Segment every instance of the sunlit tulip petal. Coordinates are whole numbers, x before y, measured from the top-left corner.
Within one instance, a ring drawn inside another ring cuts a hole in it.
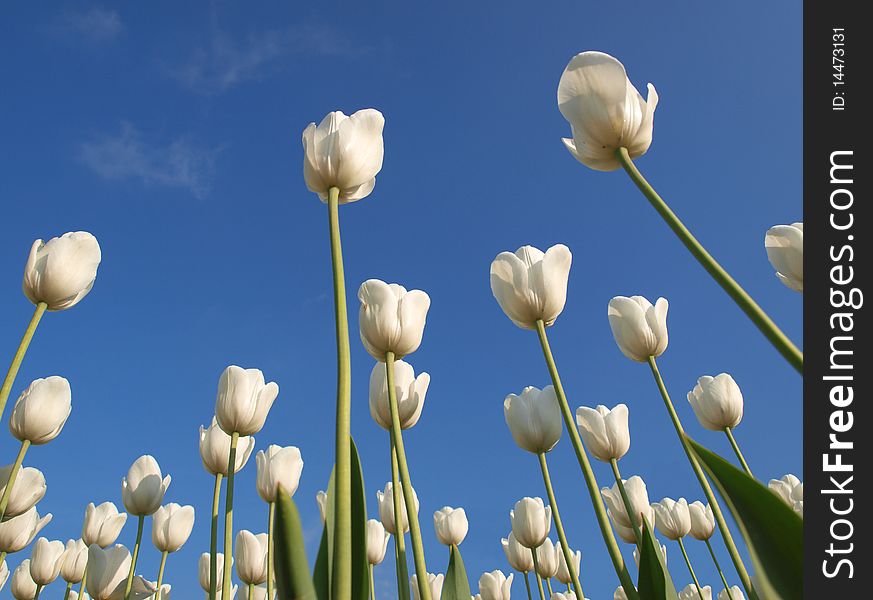
[[[633,476],[627,480],[622,480],[631,505],[635,512],[635,519],[638,526],[642,523],[641,517],[645,517],[649,524],[653,524],[655,520],[654,511],[649,502],[646,484],[639,476]],[[610,488],[601,488],[601,494],[615,523],[624,528],[633,528],[633,524],[630,520],[618,487],[617,483]]]
[[[510,517],[513,534],[520,544],[530,549],[534,549],[540,546],[547,538],[551,525],[551,507],[544,506],[543,499],[526,497],[517,502],[510,513]]]
[[[210,586],[210,553],[202,553],[198,562],[198,576],[199,582],[204,591],[209,592]],[[224,554],[219,551],[216,555],[217,573],[217,581],[216,583],[218,592],[222,589],[223,582]],[[233,564],[233,556],[230,563]]]
[[[549,385],[541,390],[531,386],[524,389],[520,395],[510,394],[504,399],[504,416],[514,440],[520,448],[536,454],[550,451],[559,442],[563,429],[563,422],[559,403],[553,386]]]
[[[430,306],[430,298],[424,291],[407,289],[397,284],[388,284],[378,279],[371,279],[364,282],[359,288],[358,297],[361,303],[359,318],[360,337],[369,354],[379,361],[384,361],[387,352],[394,352],[396,358],[401,358],[417,350],[422,340],[428,310]]]
[[[28,441],[34,445],[44,444],[56,438],[60,433],[72,410],[70,384],[64,377],[52,376],[44,379],[36,379],[21,393],[14,406],[9,423],[9,429],[13,436],[20,441]]]
[[[49,311],[56,311],[71,308],[85,297],[93,286],[101,259],[101,251],[95,236],[86,232],[70,232],[44,243],[40,238],[33,243],[24,271],[23,290],[28,299],[35,304],[46,302]]]
[[[803,292],[803,222],[799,222],[789,225],[778,225],[769,229],[765,237],[765,246],[769,261],[776,271],[777,277],[788,287],[799,292]]]
[[[117,507],[111,502],[105,502],[96,506],[90,502],[86,509],[81,538],[87,546],[94,544],[104,548],[114,544],[127,520],[127,513],[119,513]]]
[[[664,498],[659,502],[651,504],[655,514],[655,524],[659,532],[670,540],[677,540],[685,536],[690,532],[691,526],[691,521],[687,501],[683,498],[676,500],[669,498]]]
[[[444,574],[439,574],[427,573],[428,585],[432,600],[440,600],[441,596],[442,587],[444,579]],[[417,575],[413,575],[410,580],[410,582],[413,592],[414,600],[421,600],[417,580]]]
[[[568,248],[561,243],[548,249],[545,253],[532,246],[523,246],[513,253],[505,252],[500,253],[491,264],[490,279],[492,293],[504,312],[517,326],[527,329],[535,329],[537,320],[542,320],[546,326],[551,326],[563,310],[566,300],[568,279],[572,256]]]
[[[390,536],[380,521],[373,519],[367,520],[367,550],[368,564],[375,565],[381,564],[385,557],[388,541]]]
[[[679,600],[708,600],[712,600],[712,590],[710,586],[702,586],[699,593],[695,584],[689,584],[678,593]],[[701,598],[701,592],[702,594],[702,599]]]
[[[24,467],[19,470],[13,484],[4,518],[6,519],[24,514],[32,508],[45,496],[47,489],[45,477],[41,471],[32,467]],[[0,466],[0,497],[4,493],[13,465]]]
[[[537,557],[537,571],[540,576],[546,579],[549,579],[556,576],[558,572],[560,562],[559,555],[563,554],[560,546],[555,544],[547,537],[542,544],[536,549]]]
[[[10,584],[10,591],[15,600],[33,600],[37,590],[37,585],[34,581],[30,573],[30,559],[26,559],[13,571]]]
[[[770,479],[768,487],[787,504],[791,507],[802,517],[803,515],[803,484],[794,474],[788,474],[779,479]]]
[[[521,545],[515,537],[514,533],[510,532],[507,538],[502,538],[501,543],[508,562],[513,569],[523,573],[527,573],[534,570],[533,558],[529,549]]]
[[[483,573],[479,580],[478,584],[481,600],[511,600],[511,585],[515,574],[511,574],[507,577],[500,569],[495,571]]]
[[[145,516],[153,514],[160,507],[165,493],[171,482],[171,475],[163,477],[157,461],[151,455],[143,455],[134,462],[122,482],[122,499],[127,512],[134,516]]]
[[[743,418],[743,396],[737,384],[729,374],[723,373],[714,377],[704,376],[699,378],[695,387],[687,394],[687,398],[701,425],[708,430],[722,431],[727,427],[736,427]]]
[[[600,404],[594,409],[582,406],[576,410],[576,420],[579,431],[588,450],[598,459],[605,462],[622,458],[629,451],[630,439],[628,420],[628,410],[626,404],[619,404],[611,410]]]
[[[38,585],[45,586],[50,584],[59,576],[61,567],[61,560],[64,554],[65,546],[63,542],[58,540],[51,541],[44,537],[40,537],[35,543],[31,556],[30,569],[31,577]]]
[[[412,366],[400,359],[394,362],[394,383],[401,429],[407,429],[413,427],[419,420],[423,407],[427,390],[430,382],[430,374],[422,373],[416,377]],[[371,373],[369,389],[369,404],[371,417],[383,428],[390,431],[391,427],[391,417],[386,372],[386,363],[377,361]]]
[[[22,550],[29,545],[38,534],[52,519],[51,513],[47,514],[41,519],[35,506],[24,513],[16,517],[0,522],[0,552],[11,554]]]
[[[83,579],[88,556],[88,545],[81,539],[76,540],[70,539],[67,542],[60,560],[60,575],[65,582],[70,583],[79,583]]]
[[[316,500],[319,510],[321,520],[323,525],[326,520],[326,512],[327,494],[324,490],[319,490],[316,495]]]
[[[200,441],[199,445],[201,458],[204,468],[212,475],[220,474],[227,476],[229,454],[231,443],[231,435],[227,434],[218,424],[215,416],[208,428],[200,427]],[[249,459],[255,447],[255,438],[251,436],[239,436],[237,444],[234,472],[239,472],[245,465]]]
[[[126,582],[130,568],[131,558],[129,551],[123,545],[117,544],[104,550],[95,545],[89,546],[88,563],[88,568],[85,580],[88,593],[94,600],[123,600],[125,593]],[[136,600],[144,600],[155,593],[155,587],[149,582],[135,575],[131,589],[130,598]]]
[[[448,546],[459,545],[467,535],[469,526],[466,514],[464,508],[452,508],[447,506],[442,508],[434,513],[434,525],[437,538],[441,543]]]
[[[257,585],[267,582],[267,561],[268,533],[255,534],[246,530],[241,530],[237,535],[235,544],[236,566],[237,575],[243,583]]]
[[[668,304],[667,299],[659,298],[654,306],[642,296],[625,297],[618,296],[609,301],[608,312],[609,323],[615,340],[623,354],[634,361],[646,362],[650,356],[658,357],[667,349],[668,335],[666,323]]]
[[[564,555],[559,546],[558,549],[558,569],[555,576],[562,584],[569,585],[573,582]],[[577,551],[571,554],[574,572],[578,575],[580,572],[582,554],[581,556],[581,551]]]
[[[387,532],[393,535],[397,534],[394,510],[394,491],[392,482],[387,482],[384,491],[376,491],[380,519]],[[403,494],[404,490],[401,483],[400,490],[400,517],[399,522],[401,531],[405,533],[409,531],[409,522],[405,499]],[[410,488],[412,494],[414,506],[417,514],[419,508],[419,501],[414,488]]]
[[[274,382],[265,383],[264,373],[257,369],[245,369],[232,365],[225,369],[220,378],[215,411],[217,422],[224,431],[230,434],[235,432],[242,436],[248,436],[260,431],[273,404],[279,393],[279,386]]]
[[[696,539],[702,541],[707,540],[713,535],[715,527],[715,521],[712,509],[708,504],[704,505],[701,501],[695,501],[688,505],[688,508],[691,522],[690,535]]]
[[[152,515],[152,542],[160,552],[176,552],[184,545],[191,533],[194,525],[195,513],[193,506],[181,506],[175,502],[162,506]]]
[[[275,502],[280,488],[291,497],[296,493],[303,467],[303,462],[300,451],[296,446],[281,447],[276,445],[270,445],[266,451],[259,451],[256,456],[257,470],[257,476],[256,483],[258,492],[261,498],[268,503]]]
[[[736,585],[731,587],[729,591],[722,589],[718,594],[717,600],[746,600],[745,596],[743,592],[740,587]]]

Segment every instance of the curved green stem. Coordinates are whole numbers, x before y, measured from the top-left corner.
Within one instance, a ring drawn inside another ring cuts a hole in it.
[[[543,321],[538,319],[536,326],[539,339],[544,356],[560,406],[563,418],[580,467],[582,472],[603,539],[622,587],[629,600],[639,600],[639,595],[628,572],[608,519],[605,508],[596,479],[569,406],[549,344]]]
[[[168,555],[167,551],[162,552],[157,580],[155,596],[155,600],[163,600],[163,596],[161,591],[166,563]]]
[[[274,569],[273,560],[274,562],[273,553],[274,525],[275,502],[270,502],[268,512],[268,539],[267,562],[267,599],[272,600],[273,598],[273,575]]]
[[[732,428],[726,426],[724,430],[733,450],[744,470],[750,477],[755,478],[745,459],[732,433]]]
[[[546,578],[545,581],[549,594],[549,598],[551,598],[554,594],[552,587],[550,578]]]
[[[12,490],[20,470],[27,451],[31,444],[30,440],[23,440],[18,453],[7,480],[0,502],[0,522],[5,517]]]
[[[72,589],[73,583],[68,581],[65,590],[64,600],[68,600]]]
[[[223,476],[221,473],[216,473],[214,480],[214,485],[212,505],[210,541],[210,567],[209,600],[216,600],[217,592],[217,550],[218,544],[217,540],[219,516],[219,512],[221,483]]]
[[[638,523],[637,516],[628,495],[616,460],[611,458],[610,464],[626,511],[634,532],[637,542],[637,547],[642,548],[642,535]]]
[[[133,581],[142,538],[144,521],[144,515],[138,515],[138,521],[137,532],[129,570],[125,588],[124,600],[129,600]]]
[[[233,502],[236,454],[239,436],[239,432],[234,432],[231,436],[227,473],[227,480],[225,506],[223,565],[221,596],[221,600],[230,600],[231,592],[231,578],[233,546]]]
[[[253,597],[254,584],[253,583],[249,583],[247,589],[247,600],[251,600]]]
[[[629,156],[626,148],[619,148],[616,152],[617,158],[631,179],[684,245],[711,276],[719,284],[773,345],[794,368],[802,374],[803,368],[803,354],[749,295],[706,250],[681,221],[639,171]]]
[[[405,545],[404,533],[398,530],[396,520],[395,521],[395,528],[394,541],[396,564],[396,573],[398,589],[398,600],[409,600],[409,579]],[[396,491],[401,489],[399,478],[399,470],[397,456],[392,434],[391,439],[391,461],[393,514],[398,515],[402,514],[401,499]]]
[[[562,551],[576,594],[577,599],[584,599],[585,598],[579,578],[576,570],[572,552],[569,546],[566,536],[552,484],[545,453],[540,453],[538,456],[539,462],[551,509],[552,514]]]
[[[369,573],[369,587],[370,597],[369,595],[370,600],[375,600],[375,596],[374,573],[374,567],[373,563],[368,565]],[[272,598],[269,595],[268,598]]]
[[[700,600],[704,600],[700,584],[698,579],[694,571],[682,540],[682,538],[678,538],[677,541],[690,574],[697,590]]]
[[[535,549],[530,549],[533,558],[534,568],[534,573],[537,581],[540,600],[545,600],[545,595],[542,578],[539,573],[538,564],[538,560],[537,555]]]
[[[750,600],[758,600],[758,596],[754,589],[749,575],[744,564],[725,520],[721,509],[709,483],[697,459],[689,447],[683,427],[671,400],[657,365],[655,357],[649,357],[648,362],[655,380],[684,451],[711,507],[717,524],[722,535],[726,547],[741,581]]]
[[[729,598],[731,597],[730,587],[728,583],[712,547],[709,539],[706,539],[705,542],[711,556],[714,564],[716,567],[722,581],[724,588],[726,591]]]
[[[7,401],[23,359],[32,340],[33,336],[40,321],[47,308],[47,304],[43,302],[39,302],[36,306],[33,314],[23,336],[0,388],[0,417],[2,417]]]
[[[83,574],[78,593],[78,598],[83,599],[85,598],[84,593],[86,589],[86,583],[88,567],[88,563],[86,558],[85,570],[84,568]]]
[[[531,588],[529,580],[529,573],[525,571],[526,572],[522,572],[524,578],[527,594],[527,596],[528,600],[533,600],[533,598],[531,592]]]
[[[394,381],[394,353],[390,351],[386,353],[386,373],[390,410],[392,422],[391,432],[398,462],[401,486],[409,524],[411,541],[419,591],[418,600],[432,600],[428,581],[426,564],[417,512],[412,491],[412,487],[405,453]],[[401,513],[394,513],[395,529],[399,531]],[[397,489],[392,491],[397,495]]]

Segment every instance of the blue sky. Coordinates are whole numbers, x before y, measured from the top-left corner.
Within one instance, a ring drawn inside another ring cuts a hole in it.
[[[545,495],[536,461],[515,446],[502,418],[504,395],[549,382],[534,334],[514,327],[495,303],[488,284],[489,262],[502,250],[566,243],[574,254],[567,307],[549,334],[572,406],[628,403],[633,445],[621,464],[624,475],[643,475],[653,501],[665,497],[702,498],[646,367],[623,358],[610,337],[606,304],[616,294],[669,298],[670,345],[659,364],[690,434],[727,456],[725,438],[701,429],[684,397],[700,375],[731,372],[745,393],[746,415],[736,434],[756,475],[765,480],[801,470],[801,380],[677,242],[623,173],[595,173],[576,162],[559,142],[569,131],[554,97],[561,71],[575,53],[593,48],[621,58],[638,89],[652,81],[660,95],[651,150],[636,163],[694,232],[798,344],[802,343],[801,296],[780,285],[767,261],[762,239],[768,226],[801,220],[801,17],[798,3],[555,3],[548,8],[519,2],[320,4],[259,3],[256,12],[233,3],[30,4],[5,7],[1,21],[0,182],[5,233],[0,260],[0,358],[10,359],[32,309],[20,290],[21,272],[32,240],[84,228],[99,237],[104,256],[92,294],[69,312],[46,315],[20,373],[11,402],[31,379],[59,373],[71,380],[74,410],[60,438],[30,451],[26,463],[45,471],[49,492],[38,508],[55,516],[44,535],[63,540],[78,535],[87,502],[120,501],[120,480],[137,456],[150,452],[174,478],[166,500],[195,505],[198,520],[189,543],[169,560],[166,578],[182,598],[197,597],[196,561],[208,544],[212,480],[202,468],[197,449],[198,426],[211,420],[219,374],[227,364],[261,368],[282,390],[257,444],[299,445],[306,463],[297,497],[312,553],[321,530],[314,494],[325,487],[332,460],[335,358],[326,208],[303,185],[300,132],[330,110],[375,107],[385,114],[385,163],[372,196],[341,211],[352,334],[353,430],[364,461],[369,513],[376,516],[375,492],[390,478],[387,435],[368,416],[367,385],[372,362],[357,339],[357,286],[371,276],[425,290],[433,300],[423,343],[410,362],[433,377],[421,422],[405,436],[431,570],[444,572],[448,554],[433,535],[431,514],[443,505],[465,506],[472,526],[462,550],[473,583],[484,570],[507,569],[499,540],[509,532],[508,510],[523,495]],[[566,435],[549,457],[570,543],[583,551],[582,582],[591,600],[609,599],[616,584]],[[256,531],[266,527],[266,508],[256,495],[254,459],[238,477],[235,525]],[[692,542],[690,552],[702,581],[718,586],[704,546]],[[392,561],[376,569],[378,597],[395,596]],[[141,572],[155,579],[159,554],[148,543],[142,553]],[[678,585],[690,582],[675,544],[670,544],[670,565]],[[12,463],[18,446],[4,434],[0,460]],[[715,543],[732,584],[737,582],[719,542]],[[119,541],[132,545],[136,526],[127,525]],[[596,464],[601,484],[611,481],[608,466]],[[523,583],[515,581],[513,595],[524,598]],[[13,569],[30,551],[9,558]]]

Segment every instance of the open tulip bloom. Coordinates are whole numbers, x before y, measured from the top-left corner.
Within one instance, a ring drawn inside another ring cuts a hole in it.
[[[797,222],[790,225],[778,225],[770,228],[767,232],[765,238],[765,246],[768,258],[775,271],[776,275],[783,284],[794,291],[803,292],[803,222]]]

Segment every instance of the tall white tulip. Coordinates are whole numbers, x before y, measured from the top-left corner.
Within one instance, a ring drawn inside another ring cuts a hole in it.
[[[60,560],[60,574],[64,581],[68,583],[80,583],[84,577],[88,554],[88,545],[81,539],[74,540],[70,538],[67,542],[62,556]]]
[[[490,280],[492,293],[505,314],[518,326],[525,329],[536,329],[537,320],[542,320],[545,326],[551,326],[563,310],[566,300],[568,280],[572,259],[571,251],[561,243],[548,249],[545,253],[532,246],[524,246],[513,252],[502,252],[492,262],[490,270]]]
[[[421,290],[408,290],[399,284],[389,284],[377,279],[371,279],[364,282],[359,288],[358,297],[361,303],[359,314],[359,324],[361,340],[366,349],[376,360],[385,362],[386,353],[392,351],[397,359],[410,354],[417,350],[421,342],[430,304],[430,297]]]
[[[622,353],[629,358],[638,362],[646,362],[650,356],[658,357],[666,350],[668,343],[668,333],[666,323],[668,300],[659,297],[654,306],[645,298],[641,296],[624,297],[618,296],[610,300],[608,307],[609,323],[615,340]]]
[[[553,386],[549,385],[541,390],[532,386],[526,387],[520,395],[510,394],[504,399],[504,414],[506,422],[517,445],[523,449],[536,454],[548,452],[557,444],[563,431],[563,423],[560,406]]]
[[[51,512],[40,518],[35,506],[19,516],[0,522],[0,552],[11,554],[22,550],[29,545],[38,534],[52,519]]]
[[[303,462],[299,448],[293,446],[283,447],[276,445],[269,445],[266,451],[259,451],[256,456],[257,470],[256,484],[259,495],[266,502],[271,503],[276,501],[279,489],[282,488],[289,496],[293,496],[297,489],[303,466]]]
[[[267,533],[254,534],[247,530],[241,530],[237,535],[235,544],[236,566],[237,575],[243,583],[257,585],[267,582],[267,563],[268,537]]]
[[[134,462],[122,482],[122,499],[127,512],[135,516],[145,516],[153,514],[161,505],[165,493],[171,482],[171,478],[169,474],[162,478],[161,470],[156,460],[150,455],[143,455]]]
[[[87,591],[93,600],[124,600],[126,583],[131,563],[131,557],[128,549],[119,543],[104,550],[95,545],[89,546],[88,557],[88,570],[85,578]],[[155,593],[155,588],[151,583],[139,576],[134,576],[130,594],[130,598],[136,600],[144,600]]]
[[[797,222],[790,225],[778,225],[770,228],[767,232],[765,238],[765,246],[770,263],[776,271],[776,274],[780,281],[792,290],[803,292],[803,222]]]
[[[448,546],[459,545],[467,535],[469,526],[466,514],[464,508],[454,508],[446,506],[435,512],[434,513],[434,524],[436,535],[440,543]]]
[[[629,451],[630,437],[628,422],[628,407],[624,404],[619,404],[612,409],[599,405],[594,409],[583,406],[576,409],[576,421],[581,436],[590,452],[598,459],[605,462],[622,458]]]
[[[742,421],[744,404],[742,394],[734,379],[728,373],[722,373],[714,377],[710,376],[703,376],[699,378],[694,388],[687,394],[687,398],[701,425],[708,430],[722,431],[727,427],[734,428]]]
[[[10,591],[15,600],[33,600],[37,590],[37,585],[34,581],[30,573],[30,559],[25,559],[12,573],[10,585]]]
[[[45,444],[54,439],[59,435],[71,412],[71,389],[68,381],[59,375],[34,380],[21,394],[15,404],[9,422],[9,430],[15,438],[22,442],[26,440],[35,445]]]
[[[746,600],[745,596],[743,592],[739,586],[731,586],[730,591],[722,589],[718,594],[717,600]]]
[[[577,54],[565,68],[558,85],[557,98],[559,110],[571,126],[572,138],[563,138],[564,145],[580,162],[593,169],[601,171],[611,171],[620,167],[615,155],[617,148],[625,147],[632,159],[645,154],[652,141],[653,122],[658,96],[653,85],[648,83],[648,97],[645,101],[628,78],[623,64],[612,56],[601,52],[590,51]]]
[[[152,542],[159,551],[171,553],[179,550],[188,539],[193,529],[195,514],[193,506],[181,506],[176,503],[169,503],[157,509],[153,516],[152,523]]]
[[[534,570],[533,558],[529,548],[527,548],[519,543],[513,532],[510,532],[507,538],[502,538],[501,543],[508,562],[514,570],[524,573],[528,573]]]
[[[96,506],[92,503],[87,504],[81,537],[87,546],[94,544],[104,548],[114,544],[126,522],[128,515],[124,512],[120,513],[113,502],[104,502]]]
[[[319,125],[311,122],[305,129],[302,137],[304,152],[304,177],[308,190],[318,194],[322,201],[326,203],[330,187],[339,188],[339,203],[347,203],[362,199],[371,193],[375,185],[375,176],[381,170],[384,152],[383,138],[384,118],[380,112],[374,109],[364,109],[347,116],[340,111],[334,111],[325,116]]]
[[[227,434],[218,424],[214,416],[208,428],[200,427],[199,447],[201,459],[204,467],[210,474],[215,475],[220,474],[226,477],[228,468],[228,460],[231,443],[231,435]],[[240,436],[238,440],[234,466],[234,471],[239,472],[245,465],[249,459],[255,447],[255,438],[251,436]]]
[[[375,565],[381,564],[384,559],[389,538],[389,534],[385,529],[381,522],[375,519],[369,519],[367,522],[367,550],[368,564]]]
[[[237,433],[241,436],[249,436],[261,430],[271,407],[279,393],[279,386],[274,382],[265,383],[264,374],[258,369],[245,369],[232,365],[226,368],[220,376],[215,413],[218,424],[228,434]]]
[[[566,585],[570,585],[572,582],[572,578],[564,555],[559,546],[557,554],[559,563],[557,572],[555,576],[560,582]],[[578,575],[580,572],[582,554],[581,556],[581,551],[577,551],[571,554],[574,572]]]
[[[679,600],[712,600],[712,590],[710,586],[702,586],[699,593],[695,584],[693,584],[689,584],[678,593]]]
[[[610,488],[601,488],[601,494],[615,523],[625,528],[633,528],[634,522],[639,526],[642,524],[641,517],[645,517],[651,526],[655,522],[654,510],[650,505],[645,482],[638,476],[633,476],[629,479],[622,481],[631,505],[635,513],[633,522],[631,521],[626,509],[617,483]]]
[[[768,484],[768,487],[797,513],[802,517],[803,515],[803,484],[794,474],[788,474],[779,479],[771,479]]]
[[[413,367],[402,359],[394,362],[394,383],[401,429],[407,429],[413,427],[419,420],[423,407],[427,390],[430,382],[430,374],[422,373],[416,377]],[[386,372],[386,363],[377,361],[371,373],[369,388],[369,400],[370,414],[379,426],[390,431],[391,427],[391,417]]]
[[[28,299],[35,304],[46,302],[48,311],[56,311],[71,308],[84,298],[90,291],[93,286],[101,259],[101,250],[95,237],[87,232],[70,232],[45,242],[41,239],[34,240],[24,271],[23,290]]]
[[[658,530],[666,537],[671,540],[677,540],[689,534],[691,527],[691,519],[687,502],[683,497],[678,500],[674,500],[670,498],[664,498],[659,502],[653,503],[652,507],[655,513],[655,524]]]
[[[40,537],[35,544],[31,555],[30,566],[30,573],[32,578],[38,585],[43,586],[49,585],[59,576],[61,567],[61,560],[65,550],[65,546],[63,542],[58,540],[51,541],[44,537]]]
[[[478,584],[479,590],[482,600],[511,600],[511,585],[515,574],[511,574],[507,577],[500,569],[495,571],[483,573],[479,580]]]
[[[199,582],[204,591],[209,592],[210,588],[210,555],[207,551],[201,554],[198,563],[198,576]],[[216,562],[218,574],[217,579],[217,591],[221,591],[223,580],[224,555],[219,551],[216,555]],[[231,564],[233,564],[233,557],[231,557]]]
[[[537,554],[537,571],[540,576],[545,579],[549,579],[556,576],[558,572],[560,561],[559,557],[563,554],[561,547],[555,544],[547,537],[542,544],[535,550]]]
[[[394,492],[392,482],[387,482],[384,491],[376,491],[380,519],[387,532],[393,535],[397,535],[396,521],[394,511]],[[402,533],[409,532],[409,523],[405,499],[403,495],[404,491],[401,483],[400,500],[400,506],[401,512],[399,522]],[[419,501],[414,488],[410,488],[412,495],[416,512],[417,513],[419,509]]]
[[[510,517],[513,534],[520,544],[530,549],[534,549],[540,546],[548,536],[551,525],[551,508],[544,505],[543,500],[539,498],[525,497],[518,501],[510,512]]]
[[[442,587],[444,580],[444,575],[440,574],[426,573],[427,581],[432,600],[440,600],[441,596]],[[413,590],[414,600],[422,600],[420,597],[420,593],[417,581],[417,575],[413,575],[410,580],[411,585]]]
[[[47,489],[45,477],[40,470],[32,467],[24,467],[19,470],[13,483],[4,517],[6,519],[24,514],[32,508],[45,496]],[[7,483],[13,470],[13,465],[0,466],[0,497],[6,492]]]
[[[715,521],[712,509],[708,504],[704,505],[701,501],[695,501],[688,505],[688,509],[691,522],[690,535],[696,539],[702,541],[706,541],[713,535],[715,527]]]

